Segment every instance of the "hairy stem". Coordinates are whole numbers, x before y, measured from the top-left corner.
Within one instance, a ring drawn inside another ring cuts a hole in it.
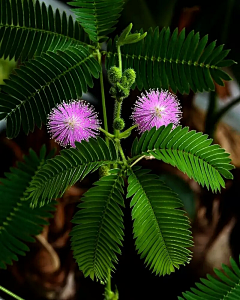
[[[107,133],[108,131],[108,127],[107,116],[105,100],[104,84],[103,79],[103,73],[101,57],[101,54],[98,49],[97,51],[98,57],[98,61],[101,67],[100,80],[101,91],[102,105],[103,114],[104,128]],[[109,141],[107,136],[104,138],[106,139],[106,143],[109,144]]]
[[[117,98],[115,101],[115,114],[114,119],[119,118],[120,118],[121,114],[121,107],[122,103],[120,102],[118,102]],[[114,133],[115,137],[117,137],[118,139],[120,132],[120,130],[116,130],[114,127]]]
[[[18,300],[24,300],[24,299],[20,297],[8,290],[1,286],[0,285],[0,290],[1,290],[7,294]]]

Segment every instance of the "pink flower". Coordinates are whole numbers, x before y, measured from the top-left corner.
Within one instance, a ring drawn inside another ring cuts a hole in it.
[[[143,92],[140,98],[139,96],[136,102],[132,115],[133,123],[138,125],[138,128],[141,133],[152,128],[152,127],[156,126],[157,129],[163,125],[167,126],[170,122],[174,124],[173,128],[177,126],[181,117],[182,113],[180,109],[180,105],[176,96],[167,91],[161,90],[162,91],[156,90],[151,90],[145,94]]]
[[[75,147],[75,142],[84,140],[88,141],[90,137],[96,137],[100,123],[97,117],[97,113],[95,112],[93,107],[83,101],[79,100],[74,100],[68,103],[59,104],[55,109],[54,107],[48,117],[48,128],[51,135],[53,139],[61,145],[65,147],[68,145]]]

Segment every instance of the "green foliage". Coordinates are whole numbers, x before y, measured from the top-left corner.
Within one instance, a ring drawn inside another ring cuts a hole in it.
[[[150,170],[143,170],[137,167],[129,171],[128,188],[127,198],[133,196],[130,205],[132,208],[132,217],[134,221],[133,227],[134,237],[136,240],[136,247],[139,253],[141,253],[141,258],[145,258],[146,264],[157,274],[162,275],[169,274],[174,271],[174,268],[179,268],[179,266],[189,262],[191,251],[185,248],[192,246],[192,241],[189,222],[184,211],[180,209],[183,205],[177,195],[173,192],[161,181],[157,175],[149,174]]]
[[[102,42],[107,40],[107,35],[115,30],[115,26],[122,10],[123,0],[92,0],[88,1],[82,0],[76,0],[67,3],[78,8],[72,9],[76,16],[78,20],[84,29],[89,35],[90,39],[94,42]]]
[[[7,122],[7,136],[10,138],[16,137],[19,133],[21,126],[26,134],[33,131],[36,124],[40,129],[42,124],[46,122],[47,115],[53,107],[65,100],[74,99],[78,99],[83,93],[87,91],[87,86],[93,87],[93,83],[92,76],[98,78],[100,69],[99,65],[87,48],[80,46],[76,48],[71,47],[64,51],[57,50],[57,53],[51,52],[43,53],[41,56],[31,60],[19,69],[16,70],[17,75],[11,75],[10,80],[5,80],[5,84],[2,88],[0,94],[0,119],[6,118]]]
[[[147,34],[147,32],[143,33],[145,34],[138,33],[130,34],[130,32],[132,28],[132,23],[130,23],[123,31],[119,38],[118,39],[116,45],[118,46],[122,46],[126,44],[130,44],[139,42],[140,40],[144,39]]]
[[[175,29],[171,36],[169,28],[164,28],[159,32],[158,26],[154,31],[150,28],[145,39],[136,44],[126,45],[121,47],[123,63],[123,69],[132,68],[137,72],[136,84],[132,85],[133,90],[137,86],[139,90],[153,88],[158,88],[169,89],[169,86],[176,93],[178,89],[181,94],[189,93],[191,88],[194,92],[215,89],[213,80],[218,84],[223,85],[223,80],[231,80],[228,74],[221,70],[221,67],[227,67],[234,63],[232,60],[224,60],[230,50],[223,50],[223,45],[216,47],[215,41],[206,46],[208,40],[208,36],[204,36],[200,41],[199,34],[192,31],[186,36],[184,29],[178,35],[178,29]],[[118,58],[116,46],[118,37],[108,42],[108,48],[106,58],[106,68],[109,69],[111,65],[116,65]]]
[[[72,222],[79,225],[74,227],[71,233],[72,237],[72,247],[75,258],[80,268],[83,272],[84,276],[89,276],[93,279],[95,277],[101,281],[105,282],[109,273],[109,267],[112,271],[115,269],[114,265],[117,261],[117,256],[115,255],[121,253],[119,246],[122,246],[123,234],[123,213],[120,207],[124,207],[123,192],[123,180],[121,171],[117,169],[113,169],[108,176],[102,177],[99,181],[94,184],[95,186],[87,191],[84,195],[83,202],[78,205],[80,209],[74,217]]]
[[[5,59],[5,60],[1,58],[0,61],[0,85],[4,84],[4,79],[7,79],[9,75],[13,70],[16,66],[16,62],[13,60]]]
[[[0,57],[9,58],[22,59],[31,58],[35,55],[39,55],[47,50],[54,51],[57,49],[65,49],[70,46],[75,46],[90,42],[89,40],[78,22],[73,20],[72,16],[67,17],[66,13],[60,14],[59,10],[53,11],[52,6],[46,7],[44,2],[41,3],[37,0],[0,0]]]
[[[34,151],[30,149],[29,155],[24,157],[24,162],[19,162],[17,165],[18,168],[10,168],[11,173],[5,173],[6,178],[0,179],[1,183],[0,188],[0,268],[6,268],[6,264],[12,264],[13,260],[18,260],[18,255],[25,255],[25,252],[29,250],[28,246],[23,243],[28,242],[34,242],[35,240],[32,236],[38,235],[42,230],[42,226],[49,224],[45,219],[53,216],[48,212],[54,210],[53,203],[44,207],[35,209],[30,208],[29,202],[25,200],[25,192],[35,173],[40,166],[44,164],[46,159],[52,156],[52,153],[46,158],[46,148],[42,147],[39,158]]]
[[[215,274],[220,278],[217,279],[211,275],[207,275],[207,279],[200,278],[201,283],[196,283],[197,288],[191,288],[191,292],[189,291],[183,293],[183,298],[178,296],[178,300],[224,300],[236,300],[240,299],[240,270],[237,264],[232,257],[230,260],[232,270],[227,266],[223,264],[222,265],[223,270],[225,274],[217,269],[214,269]]]
[[[111,140],[109,143],[109,148],[101,137],[96,139],[90,139],[88,142],[84,141],[80,143],[76,142],[76,148],[71,148],[60,151],[60,154],[46,163],[33,178],[27,191],[34,207],[38,204],[42,205],[46,202],[58,197],[62,196],[66,189],[70,186],[74,185],[78,180],[82,180],[87,174],[96,170],[101,166],[113,163],[117,160],[117,154],[115,146]]]
[[[71,232],[72,249],[77,262],[84,275],[105,282],[109,280],[110,271],[114,271],[123,238],[123,193],[124,177],[128,171],[129,181],[127,198],[132,197],[131,201],[134,237],[136,241],[136,248],[149,267],[158,275],[169,274],[179,267],[189,262],[191,253],[188,247],[192,246],[189,221],[182,209],[183,204],[176,194],[161,181],[159,177],[137,167],[131,168],[130,165],[145,156],[152,156],[174,166],[204,186],[216,191],[224,187],[223,177],[232,178],[229,155],[205,135],[179,126],[173,129],[172,124],[144,132],[140,139],[136,138],[132,147],[132,158],[127,160],[123,151],[120,140],[129,136],[134,126],[121,133],[125,125],[120,112],[123,99],[129,96],[130,88],[171,88],[174,92],[187,93],[214,89],[214,81],[223,86],[223,81],[232,79],[220,68],[229,66],[235,62],[224,58],[230,53],[214,42],[207,45],[208,36],[199,39],[199,33],[190,32],[186,37],[183,29],[179,34],[177,29],[171,34],[169,28],[149,30],[147,34],[142,31],[131,34],[132,24],[127,27],[120,36],[108,42],[107,51],[102,51],[100,44],[108,39],[108,35],[113,32],[123,6],[123,0],[75,0],[69,4],[75,6],[76,22],[72,18],[53,10],[37,0],[0,0],[0,57],[25,61],[26,63],[15,69],[9,80],[5,80],[0,92],[0,120],[7,119],[7,136],[11,138],[16,137],[22,127],[25,134],[34,131],[35,125],[40,128],[45,123],[50,110],[58,104],[74,99],[79,99],[93,84],[93,77],[98,78],[101,71],[102,56],[106,53],[106,65],[110,82],[114,85],[109,92],[115,98],[114,135],[108,132],[102,72],[100,80],[105,128],[100,130],[108,137],[106,142],[101,138],[76,143],[76,147],[63,150],[54,158],[46,161],[44,147],[39,157],[31,150],[24,163],[18,163],[18,169],[12,168],[0,186],[0,268],[17,260],[17,255],[24,255],[28,248],[23,242],[34,240],[31,236],[39,233],[53,207],[44,205],[48,202],[63,195],[67,188],[83,178],[88,174],[99,169],[100,179],[91,189],[86,192],[73,221],[76,225]],[[206,299],[206,294],[212,294],[207,299],[217,299],[214,293],[221,294],[234,291],[222,284],[218,284],[212,279],[203,282],[207,287],[198,286],[202,291],[193,290],[183,295],[187,299]],[[231,262],[236,275],[224,266],[229,279],[217,273],[222,280],[239,293],[237,285],[240,270]],[[107,283],[108,298],[118,298],[118,293],[111,292]],[[219,291],[215,290],[215,286],[220,287]]]
[[[172,124],[170,124],[166,127],[162,126],[157,131],[155,127],[148,131],[144,132],[140,139],[136,138],[132,146],[132,156],[140,155],[154,156],[155,158],[177,167],[181,171],[185,173],[203,186],[209,187],[214,191],[220,190],[221,186],[225,188],[225,183],[221,176],[230,179],[234,178],[229,171],[235,167],[229,163],[231,160],[228,153],[218,145],[211,145],[213,139],[207,139],[208,135],[198,132],[198,134],[195,130],[189,131],[189,127],[184,127],[178,126],[172,130]]]

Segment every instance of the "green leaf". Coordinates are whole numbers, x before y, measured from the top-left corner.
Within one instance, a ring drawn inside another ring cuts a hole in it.
[[[169,274],[180,267],[180,265],[184,265],[189,262],[191,251],[185,248],[192,246],[192,242],[189,221],[182,209],[183,204],[176,194],[161,181],[157,175],[149,174],[150,170],[143,170],[138,167],[129,171],[128,185],[128,193],[127,198],[133,196],[131,201],[132,213],[132,217],[134,221],[133,228],[134,237],[136,240],[135,244],[138,252],[152,271],[159,275]]]
[[[28,246],[24,244],[27,242],[34,242],[35,240],[33,236],[38,235],[42,230],[42,226],[49,224],[45,219],[52,216],[49,212],[54,210],[53,204],[44,206],[45,207],[34,209],[30,208],[28,201],[25,201],[25,192],[38,168],[45,163],[46,158],[45,156],[46,150],[44,145],[41,150],[41,154],[39,158],[34,151],[30,149],[29,155],[24,157],[24,162],[20,162],[17,164],[17,168],[10,168],[11,173],[5,173],[6,178],[0,179],[0,250],[0,268],[6,268],[6,264],[12,264],[12,260],[18,260],[18,255],[25,255],[25,252],[29,250]]]
[[[130,23],[123,31],[118,39],[118,45],[120,45],[120,46],[124,44],[124,41],[125,39],[129,34],[132,28],[132,25],[134,24]]]
[[[47,162],[39,171],[33,179],[27,191],[28,195],[33,205],[43,205],[45,202],[50,201],[55,198],[61,197],[67,188],[75,184],[78,180],[82,180],[87,174],[96,170],[101,166],[116,162],[117,158],[117,153],[114,144],[110,139],[108,148],[104,140],[100,137],[96,139],[90,139],[89,142],[83,141],[80,143],[76,142],[76,148],[71,148],[62,150],[59,155],[52,159],[47,161]]]
[[[206,90],[214,90],[213,79],[219,84],[223,83],[221,79],[228,80],[232,79],[223,71],[219,68],[232,65],[234,62],[225,58],[230,50],[223,50],[223,45],[216,47],[216,42],[212,42],[207,46],[208,37],[199,38],[199,34],[192,31],[185,37],[185,29],[178,34],[178,29],[174,30],[172,35],[169,28],[164,28],[159,32],[158,26],[155,30],[149,29],[147,33],[147,37],[136,45],[126,45],[121,47],[123,66],[128,64],[137,72],[136,85],[132,86],[133,90],[137,86],[138,90],[153,88],[160,88],[167,89],[171,88],[173,92],[177,92],[189,94],[191,88],[194,92]],[[118,57],[117,53],[116,42],[109,39],[106,56],[106,67],[108,70],[112,66],[117,64]]]
[[[228,153],[218,145],[211,145],[212,141],[211,139],[207,139],[208,136],[193,130],[188,132],[188,127],[183,128],[178,125],[174,130],[172,124],[170,124],[166,127],[162,126],[157,131],[155,127],[149,131],[144,132],[138,141],[136,140],[132,149],[132,156],[149,156],[151,155],[160,160],[177,167],[181,171],[185,173],[203,186],[210,187],[214,192],[219,190],[226,185],[225,184],[222,178],[232,179],[233,177],[229,171],[235,167],[230,162],[231,160]]]
[[[94,184],[95,186],[87,191],[84,195],[83,201],[78,206],[80,209],[75,215],[72,222],[76,224],[71,233],[71,243],[74,256],[80,269],[83,273],[85,277],[89,275],[92,279],[96,278],[106,283],[109,272],[109,268],[112,272],[115,268],[113,264],[117,262],[117,254],[121,254],[120,246],[122,246],[123,234],[123,213],[120,207],[124,207],[124,202],[122,194],[123,190],[122,186],[124,184],[120,170],[116,169],[110,171],[110,175],[102,177],[99,181]]]
[[[67,3],[78,8],[72,9],[72,11],[76,14],[77,19],[84,29],[87,34],[88,32],[90,39],[94,42],[102,42],[106,40],[108,35],[115,30],[115,26],[117,23],[120,16],[120,12],[122,11],[123,1],[121,0],[91,0],[87,1],[83,0],[76,0]]]
[[[71,46],[76,46],[88,43],[89,40],[78,22],[73,20],[72,16],[67,17],[65,11],[61,16],[58,9],[54,12],[51,6],[46,6],[44,2],[40,3],[39,1],[29,0],[2,0],[0,3],[0,57],[4,56],[6,58],[18,60],[20,58],[24,60],[40,54],[47,51],[47,50],[54,51],[58,49],[65,49]]]
[[[167,186],[173,190],[178,196],[182,202],[183,204],[184,209],[187,213],[190,219],[194,219],[196,212],[195,194],[189,185],[185,180],[180,177],[176,175],[167,173],[159,174],[159,178],[163,181],[164,181]]]
[[[227,266],[223,264],[222,267],[225,273],[225,274],[217,269],[214,270],[215,274],[220,278],[215,278],[210,275],[207,275],[207,279],[202,278],[200,279],[202,283],[196,283],[197,288],[191,288],[191,292],[182,293],[184,298],[179,297],[179,299],[203,300],[207,299],[212,300],[238,300],[240,296],[240,270],[236,262],[231,258],[230,259],[231,266],[233,270],[232,270]]]
[[[26,134],[33,131],[36,125],[41,129],[42,123],[46,123],[47,114],[49,114],[50,110],[58,104],[71,99],[79,99],[87,90],[87,86],[93,87],[92,75],[97,78],[99,76],[100,66],[88,49],[80,45],[77,49],[71,47],[64,51],[59,50],[55,53],[49,51],[36,58],[29,61],[23,66],[16,70],[17,75],[12,75],[9,80],[5,80],[6,85],[3,85],[0,94],[0,110],[4,115],[7,121],[7,136],[10,138],[16,137],[19,133],[21,126]]]

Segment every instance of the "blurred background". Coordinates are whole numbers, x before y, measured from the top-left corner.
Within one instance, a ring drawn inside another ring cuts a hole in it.
[[[235,166],[233,181],[226,181],[226,188],[219,194],[213,194],[202,188],[176,169],[161,162],[153,160],[142,160],[140,164],[158,174],[174,190],[178,193],[191,220],[194,242],[192,262],[187,266],[182,267],[170,276],[160,277],[151,274],[135,251],[132,236],[131,212],[126,206],[125,213],[125,243],[111,284],[117,285],[121,299],[127,300],[156,299],[172,300],[191,287],[200,277],[204,277],[208,273],[213,274],[213,268],[221,268],[222,263],[229,265],[230,256],[238,261],[240,250],[239,236],[240,230],[240,64],[226,70],[235,79],[221,87],[216,85],[216,92],[185,95],[178,95],[183,109],[182,125],[208,134],[231,154],[232,161]],[[36,237],[36,244],[30,244],[31,251],[22,257],[5,271],[0,270],[0,284],[27,300],[63,299],[68,300],[82,299],[87,300],[103,300],[104,287],[100,284],[84,278],[73,260],[70,246],[69,233],[72,227],[71,220],[82,195],[98,177],[96,173],[89,176],[82,182],[69,189],[59,201],[54,218],[50,220],[50,225],[45,227],[40,235]],[[130,0],[125,3],[125,8],[119,22],[118,34],[132,21],[134,30],[168,26],[172,29],[186,27],[187,33],[192,30],[199,31],[202,37],[208,33],[210,42],[217,39],[218,44],[225,44],[225,49],[232,49],[228,57],[240,63],[239,23],[240,13],[240,2],[236,0],[197,0]],[[5,137],[5,124],[3,120],[0,124],[0,176],[3,177],[10,167],[16,165],[16,161],[21,161],[23,154],[27,154],[30,147],[38,153],[43,143],[49,149],[56,147],[58,152],[61,148],[50,140],[45,125],[41,130],[37,129],[26,137],[22,132],[16,139],[10,140]],[[123,114],[127,126],[132,124],[129,118],[133,104],[140,92],[135,89],[123,105]],[[95,105],[101,114],[100,88],[97,81],[93,88],[83,98]],[[0,84],[4,84],[3,80],[7,78],[18,62],[0,59]],[[71,13],[65,1],[45,0],[46,4]],[[112,119],[113,102],[107,92],[111,86],[105,80],[109,120]],[[123,147],[129,155],[133,137],[124,141]],[[4,294],[0,294],[0,299],[10,299]]]

